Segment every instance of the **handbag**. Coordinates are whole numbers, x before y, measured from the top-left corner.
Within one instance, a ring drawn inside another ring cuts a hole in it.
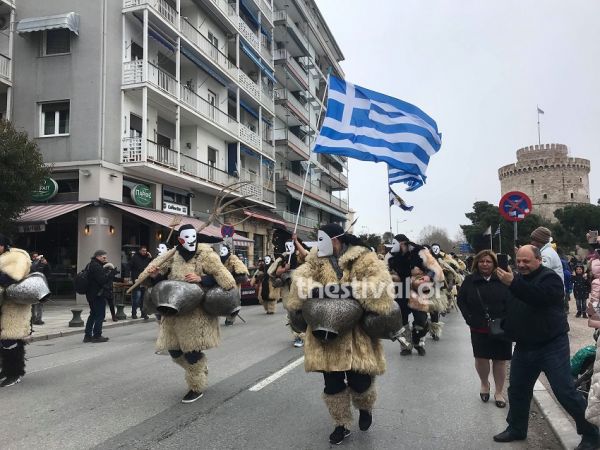
[[[484,311],[484,317],[487,321],[490,337],[497,339],[502,339],[506,338],[505,330],[502,327],[503,318],[499,318],[491,319],[489,315],[489,310],[487,306],[483,301],[480,292],[476,287],[476,291],[481,305]]]

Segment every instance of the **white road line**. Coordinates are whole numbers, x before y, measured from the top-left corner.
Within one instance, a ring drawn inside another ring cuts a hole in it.
[[[296,367],[304,362],[304,356],[299,358],[273,374],[263,380],[250,388],[249,387],[249,391],[255,392],[259,391],[265,387],[269,384],[275,381],[286,374],[292,370]]]

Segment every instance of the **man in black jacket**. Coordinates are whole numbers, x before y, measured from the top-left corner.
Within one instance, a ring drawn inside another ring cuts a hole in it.
[[[132,257],[130,262],[131,278],[134,282],[138,278],[142,271],[148,266],[152,259],[151,255],[148,251],[146,246],[142,245],[136,253]],[[147,314],[143,310],[143,306],[142,304],[145,287],[137,287],[132,293],[132,319],[137,319],[137,309],[140,308],[140,316],[145,320],[149,318]]]
[[[85,295],[90,307],[90,314],[86,322],[84,342],[100,343],[108,341],[108,338],[102,336],[102,325],[105,317],[106,303],[106,299],[102,292],[102,288],[113,276],[104,270],[103,266],[107,263],[107,252],[103,250],[97,250],[94,254],[88,266],[88,287]]]
[[[498,277],[510,290],[514,297],[509,302],[507,316],[504,322],[505,333],[516,342],[511,365],[508,393],[510,407],[507,418],[508,428],[493,438],[497,442],[508,442],[525,439],[527,435],[530,403],[532,398],[534,385],[540,373],[544,372],[556,397],[562,406],[573,418],[576,424],[578,434],[582,435],[582,440],[575,450],[600,449],[600,441],[597,427],[586,421],[585,416],[586,402],[575,388],[570,372],[569,326],[564,308],[564,286],[562,280],[553,270],[543,266],[540,250],[532,245],[527,245],[520,248],[516,256],[519,275],[514,275],[511,271],[497,270]]]

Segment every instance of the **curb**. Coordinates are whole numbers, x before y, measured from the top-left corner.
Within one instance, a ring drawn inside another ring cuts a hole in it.
[[[575,428],[570,421],[566,414],[538,379],[534,386],[533,398],[550,425],[551,428],[560,443],[565,450],[570,450],[575,448],[579,443],[581,438],[577,433]]]
[[[78,327],[63,331],[54,332],[32,336],[28,339],[26,341],[30,343],[33,342],[48,340],[66,336],[69,336],[79,334],[83,334],[85,330],[85,327]],[[130,319],[122,321],[117,322],[107,323],[103,325],[103,329],[127,326],[145,323],[155,322],[156,318],[153,316],[146,320],[142,319]]]

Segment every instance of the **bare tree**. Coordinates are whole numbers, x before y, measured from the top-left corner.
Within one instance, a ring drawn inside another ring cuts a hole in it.
[[[456,242],[448,236],[448,233],[445,229],[430,225],[423,228],[419,236],[419,243],[423,245],[430,245],[434,243],[439,244],[442,250],[446,252],[450,252],[455,251]]]

